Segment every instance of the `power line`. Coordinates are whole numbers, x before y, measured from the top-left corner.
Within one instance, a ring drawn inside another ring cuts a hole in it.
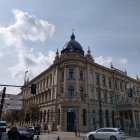
[[[24,86],[12,85],[6,85],[0,84],[0,86],[4,86],[13,87],[22,87]]]

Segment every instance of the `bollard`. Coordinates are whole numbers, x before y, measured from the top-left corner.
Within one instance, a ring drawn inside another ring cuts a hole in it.
[[[39,135],[37,135],[37,140],[39,140]]]
[[[58,140],[60,140],[59,135],[57,139]]]

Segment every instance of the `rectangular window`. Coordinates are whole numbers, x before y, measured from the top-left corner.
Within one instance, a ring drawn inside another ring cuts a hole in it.
[[[103,79],[103,87],[106,87],[106,78],[103,74],[102,81]]]
[[[83,80],[83,71],[80,71],[80,80]]]
[[[123,92],[123,86],[121,81],[120,84],[120,91]]]
[[[96,85],[100,85],[100,75],[98,74],[96,74]]]
[[[108,79],[108,84],[110,89],[112,89],[111,80],[110,76]]]
[[[50,74],[50,86],[52,83],[52,74]]]
[[[46,79],[46,87],[48,87],[48,76]]]
[[[62,71],[61,76],[62,82],[64,79],[64,71]]]
[[[118,90],[118,83],[116,79],[115,84],[115,90]]]
[[[112,96],[114,95],[110,94],[110,103],[113,103],[113,97]]]
[[[104,102],[107,103],[107,93],[104,93]]]
[[[69,77],[70,79],[74,79],[74,69],[69,69]]]

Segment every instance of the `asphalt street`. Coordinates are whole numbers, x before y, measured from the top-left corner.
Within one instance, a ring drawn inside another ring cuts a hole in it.
[[[86,137],[86,133],[80,133],[80,136],[78,132],[77,136],[76,137],[74,132],[53,132],[49,134],[45,133],[43,133],[39,136],[39,140],[87,140]],[[132,136],[127,136],[125,140],[140,140],[140,137]],[[37,140],[36,137],[35,135],[35,140]]]
[[[34,136],[34,140],[87,140],[86,137],[86,133],[80,133],[80,136],[78,132],[77,136],[76,137],[74,132],[62,132],[54,131],[56,132],[52,132],[48,134],[49,133],[41,133],[37,139],[37,135]],[[138,137],[134,136],[127,136],[125,140],[140,140],[140,137],[136,136]],[[3,133],[2,138],[1,140],[8,140],[7,133]]]

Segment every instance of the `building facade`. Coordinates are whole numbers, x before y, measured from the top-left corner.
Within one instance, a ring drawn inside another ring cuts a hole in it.
[[[72,33],[71,37],[69,42],[65,44],[62,50],[60,56],[57,49],[55,60],[52,65],[47,69],[30,81],[26,82],[21,91],[24,100],[23,107],[25,110],[33,104],[37,104],[40,108],[40,118],[39,118],[41,126],[45,123],[54,130],[69,131],[77,130],[82,131],[88,131],[93,130],[97,127],[121,127],[124,129],[129,128],[140,129],[140,81],[138,78],[134,79],[128,76],[126,71],[124,72],[114,68],[112,64],[110,68],[105,67],[95,63],[92,55],[89,48],[86,54],[84,52],[81,46],[75,39],[75,35]],[[37,93],[33,95],[30,91],[31,84],[37,84]]]

